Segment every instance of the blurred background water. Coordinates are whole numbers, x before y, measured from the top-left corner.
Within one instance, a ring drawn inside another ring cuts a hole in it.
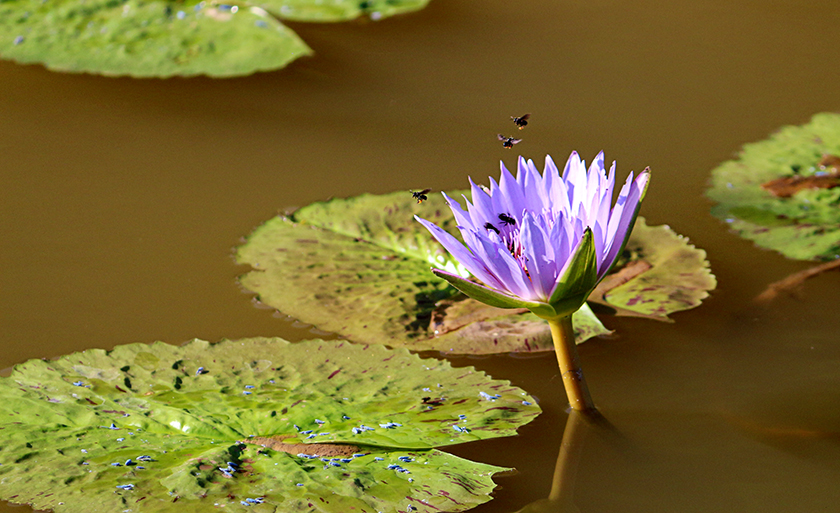
[[[40,67],[0,62],[0,219],[3,244],[0,253],[0,369],[30,359],[133,342],[207,340],[263,335],[298,340],[315,337],[308,327],[255,306],[235,281],[246,269],[233,263],[232,250],[252,229],[281,210],[328,198],[432,187],[436,190],[463,188],[468,174],[479,180],[497,173],[500,158],[513,168],[517,153],[540,162],[548,152],[561,162],[575,149],[589,162],[601,148],[622,176],[650,165],[653,179],[642,213],[650,224],[667,224],[706,250],[720,286],[700,308],[675,315],[676,324],[606,317],[604,323],[617,334],[581,345],[581,356],[596,403],[624,441],[595,433],[585,440],[572,500],[581,512],[834,512],[840,499],[840,315],[840,275],[831,272],[807,282],[799,294],[758,309],[750,302],[767,284],[809,266],[757,248],[735,236],[709,214],[703,194],[711,168],[735,155],[741,144],[761,139],[782,125],[805,123],[815,112],[840,110],[840,49],[835,40],[840,14],[835,2],[783,0],[529,2],[434,0],[424,11],[376,22],[292,26],[317,52],[281,71],[228,80],[194,79],[145,80],[51,73]],[[498,478],[497,498],[474,512],[509,513],[547,496],[566,417],[565,398],[553,355],[452,358],[456,365],[473,365],[538,395],[545,413],[514,438],[458,446],[451,452],[480,461],[517,467],[518,475]],[[509,116],[533,113],[527,129],[515,134]],[[498,132],[524,139],[510,152],[495,139]],[[0,512],[26,510],[0,503]]]

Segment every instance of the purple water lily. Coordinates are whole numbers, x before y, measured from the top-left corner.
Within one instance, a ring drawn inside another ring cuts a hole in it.
[[[533,162],[519,158],[516,179],[502,164],[499,184],[491,177],[489,192],[470,180],[473,202],[466,201],[467,211],[455,200],[444,193],[466,245],[432,223],[416,217],[452,255],[495,296],[508,296],[512,307],[522,307],[522,302],[552,304],[570,293],[580,294],[581,290],[563,290],[569,284],[569,271],[579,270],[581,265],[594,265],[595,275],[588,278],[588,284],[578,283],[591,291],[610,269],[619,255],[631,231],[649,179],[647,170],[634,177],[631,171],[613,207],[612,202],[615,179],[615,162],[605,174],[603,153],[599,153],[588,170],[577,153],[571,153],[562,176],[551,158],[547,156],[544,174],[540,174]],[[456,287],[465,279],[437,268],[434,273],[453,282]],[[581,257],[594,257],[594,262],[580,262]],[[595,255],[585,254],[591,243]]]
[[[567,330],[571,328],[570,315],[578,310],[601,279],[606,275],[621,253],[632,229],[651,174],[647,169],[636,176],[630,173],[614,204],[615,162],[606,173],[603,152],[598,154],[588,169],[577,153],[572,152],[561,175],[549,155],[542,176],[532,161],[519,158],[516,178],[501,164],[501,177],[498,183],[491,177],[489,190],[481,187],[470,180],[472,203],[465,198],[467,210],[463,210],[458,202],[444,193],[466,246],[450,234],[430,222],[415,216],[432,234],[481,284],[440,269],[433,269],[434,273],[474,299],[502,308],[527,308],[550,322],[553,334],[561,321]]]

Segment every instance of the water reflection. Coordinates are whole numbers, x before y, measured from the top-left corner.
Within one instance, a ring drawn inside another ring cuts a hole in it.
[[[577,474],[586,439],[593,431],[618,441],[620,434],[601,414],[594,410],[579,411],[570,409],[555,466],[551,489],[548,497],[531,503],[516,513],[580,513],[580,509],[574,504],[574,491]]]

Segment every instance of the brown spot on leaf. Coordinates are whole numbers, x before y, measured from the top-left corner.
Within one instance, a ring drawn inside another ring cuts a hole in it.
[[[824,155],[818,164],[819,169],[828,173],[823,175],[801,176],[796,175],[783,177],[766,182],[761,187],[777,197],[784,198],[790,197],[802,190],[811,189],[829,189],[840,186],[840,157],[833,155]]]
[[[274,450],[296,455],[301,453],[310,454],[316,454],[322,457],[348,457],[360,452],[359,447],[347,444],[331,444],[327,443],[311,444],[285,443],[283,440],[293,435],[276,435],[269,437],[253,437],[240,441],[244,443],[258,445]]]
[[[818,164],[821,170],[830,170],[830,172],[836,173],[840,172],[840,157],[834,155],[828,154],[824,154]]]
[[[834,174],[819,176],[810,176],[806,177],[798,176],[784,177],[764,183],[761,187],[769,192],[774,196],[781,198],[787,198],[792,196],[801,190],[814,189],[831,189],[840,185],[840,175]]]

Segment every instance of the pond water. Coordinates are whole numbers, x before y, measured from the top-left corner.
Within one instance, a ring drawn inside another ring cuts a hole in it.
[[[760,140],[782,125],[805,123],[815,112],[840,110],[840,47],[833,42],[840,16],[834,2],[779,0],[667,2],[534,2],[435,0],[424,11],[377,22],[293,26],[317,53],[281,71],[228,80],[193,79],[143,80],[51,73],[40,67],[0,62],[0,115],[2,255],[0,261],[2,368],[27,360],[133,342],[277,336],[298,340],[315,337],[309,327],[256,307],[235,281],[246,269],[233,263],[232,248],[255,227],[281,210],[328,198],[431,187],[439,191],[464,187],[468,174],[478,179],[497,174],[499,159],[514,167],[517,152],[541,162],[547,152],[562,162],[574,148],[589,161],[602,148],[621,174],[651,166],[654,178],[642,211],[650,224],[668,224],[707,252],[720,286],[700,308],[674,315],[673,325],[638,319],[603,319],[616,335],[587,342],[579,349],[594,399],[613,429],[591,429],[582,443],[570,500],[580,512],[836,512],[840,496],[840,318],[831,306],[840,303],[840,275],[831,272],[808,281],[797,294],[759,308],[750,301],[769,283],[811,265],[753,247],[711,216],[703,193],[711,168],[732,157],[743,143]],[[553,356],[452,358],[456,366],[473,365],[536,394],[545,412],[517,437],[459,446],[451,452],[479,461],[518,468],[518,475],[497,478],[496,498],[475,513],[510,513],[548,496],[566,418],[564,393]],[[495,134],[514,135],[509,117],[531,112],[532,120],[514,151],[503,150]],[[0,503],[0,512],[27,509]],[[544,511],[575,511],[554,506]]]

